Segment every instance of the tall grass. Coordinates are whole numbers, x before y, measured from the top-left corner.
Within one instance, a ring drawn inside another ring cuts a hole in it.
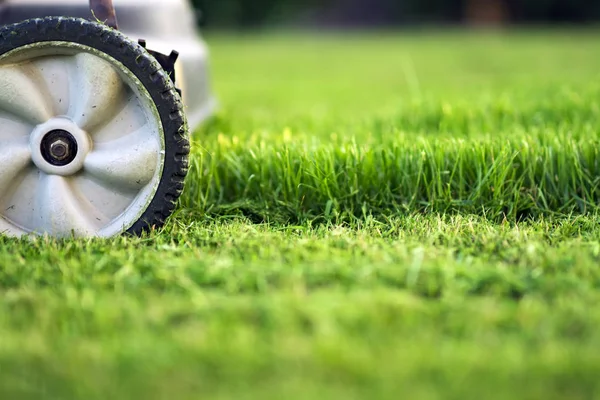
[[[597,210],[600,198],[600,139],[590,127],[587,134],[573,135],[568,129],[552,130],[533,128],[526,131],[520,130],[505,137],[488,135],[475,138],[420,136],[394,132],[379,143],[342,138],[316,143],[305,137],[296,138],[288,131],[279,136],[238,138],[219,135],[217,140],[203,147],[196,145],[186,193],[182,201],[184,207],[203,213],[219,213],[225,210],[240,210],[267,220],[271,218],[283,222],[297,222],[314,218],[337,219],[416,212],[457,212],[484,215],[492,220],[507,219],[513,220],[551,214],[589,213]]]

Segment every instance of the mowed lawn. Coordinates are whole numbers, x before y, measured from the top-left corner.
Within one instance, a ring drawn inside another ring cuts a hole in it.
[[[106,240],[0,239],[0,399],[438,399],[588,399],[600,396],[600,31],[526,32],[442,31],[434,32],[318,34],[274,33],[243,35],[209,34],[213,85],[221,106],[219,114],[195,133],[191,170],[178,212],[163,229],[143,237]]]

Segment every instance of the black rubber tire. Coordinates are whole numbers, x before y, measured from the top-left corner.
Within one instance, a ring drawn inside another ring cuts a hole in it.
[[[117,60],[132,72],[142,83],[150,94],[157,108],[163,126],[165,146],[165,162],[161,179],[154,197],[140,219],[127,229],[127,233],[138,235],[152,227],[161,227],[174,210],[178,199],[182,192],[189,165],[189,153],[190,149],[186,121],[182,102],[170,78],[157,61],[141,46],[117,31],[102,24],[77,18],[61,17],[48,17],[40,19],[33,19],[0,28],[0,55],[29,44],[50,41],[73,42],[97,49]]]

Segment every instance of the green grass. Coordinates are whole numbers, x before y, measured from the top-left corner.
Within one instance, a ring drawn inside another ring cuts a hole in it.
[[[165,228],[141,238],[65,241],[0,239],[0,399],[218,399],[487,398],[600,398],[600,332],[600,132],[600,33],[590,32],[451,33],[362,33],[318,35],[283,33],[244,36],[210,35],[214,87],[222,106],[218,115],[195,134],[191,170],[180,208]]]

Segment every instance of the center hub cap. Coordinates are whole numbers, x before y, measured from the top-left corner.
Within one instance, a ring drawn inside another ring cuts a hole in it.
[[[58,129],[47,133],[42,140],[40,150],[43,157],[47,162],[55,166],[63,166],[72,162],[76,157],[78,148],[76,139],[67,131]]]
[[[83,166],[86,156],[90,149],[90,140],[86,132],[82,130],[72,121],[66,118],[57,117],[37,126],[31,135],[30,146],[33,161],[38,168],[47,174],[67,176],[77,173]]]

